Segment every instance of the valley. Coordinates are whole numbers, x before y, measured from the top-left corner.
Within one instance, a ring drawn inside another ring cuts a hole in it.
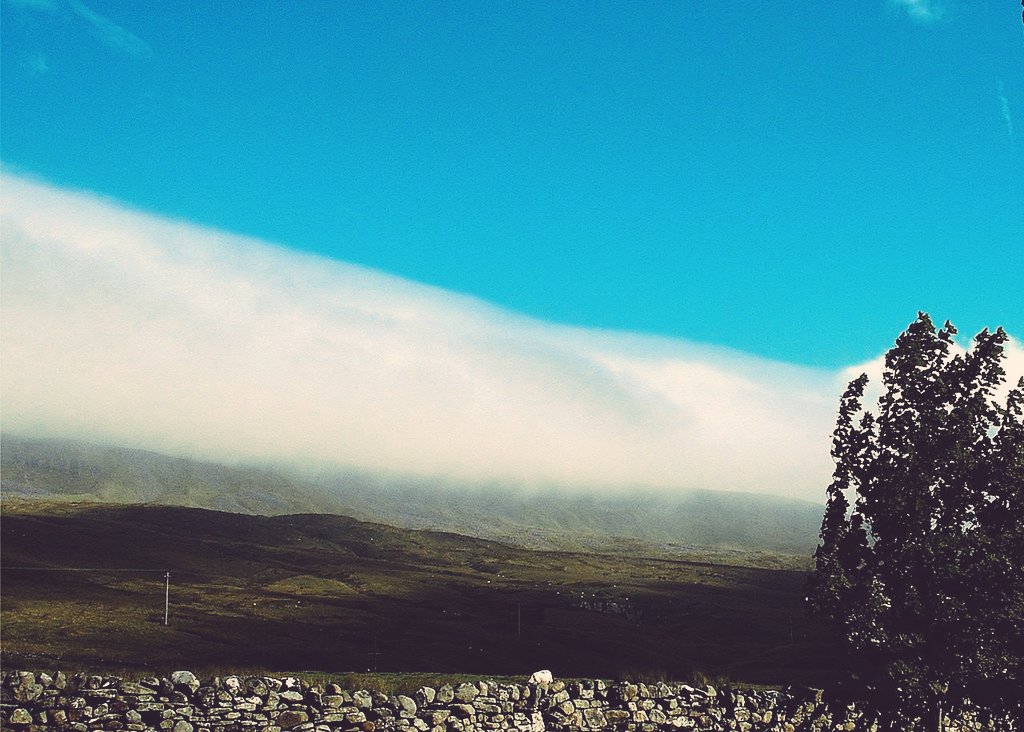
[[[823,682],[830,668],[820,629],[806,621],[801,603],[805,571],[722,565],[665,558],[592,553],[536,551],[449,533],[401,529],[328,514],[257,516],[173,506],[137,506],[4,497],[2,508],[3,657],[5,665],[132,669],[142,672],[180,668],[334,672],[352,671],[523,674],[544,666],[563,676],[686,678],[696,673],[766,684]],[[170,571],[169,625],[164,626],[164,571]]]

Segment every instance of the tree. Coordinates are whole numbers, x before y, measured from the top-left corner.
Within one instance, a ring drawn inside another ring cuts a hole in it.
[[[921,723],[941,730],[943,715],[973,702],[1001,714],[1021,714],[1024,680],[1024,377],[1010,391],[1003,405],[994,398],[1006,378],[1002,365],[1007,335],[1002,329],[978,333],[968,353],[956,353],[955,328],[949,323],[937,330],[928,316],[921,312],[886,355],[882,394],[874,411],[863,408],[866,374],[852,381],[841,399],[832,449],[835,468],[830,486],[808,596],[812,611],[829,620],[841,634],[849,654],[851,678],[859,692],[891,726],[905,730]]]

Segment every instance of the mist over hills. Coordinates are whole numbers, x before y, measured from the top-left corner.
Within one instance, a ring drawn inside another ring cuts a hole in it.
[[[217,464],[122,447],[62,439],[42,439],[4,433],[0,439],[0,489],[5,496],[131,504],[175,505],[258,515],[309,513],[338,514],[405,528],[434,529],[503,542],[531,549],[638,553],[704,554],[712,561],[730,561],[731,555],[741,556],[743,563],[770,565],[779,562],[777,554],[809,556],[815,545],[823,508],[815,503],[769,496],[696,490],[681,493],[529,491],[506,487],[444,485],[422,480],[390,478],[354,472],[308,477],[282,469]]]

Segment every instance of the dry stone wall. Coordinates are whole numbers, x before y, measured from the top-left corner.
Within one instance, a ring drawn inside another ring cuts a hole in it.
[[[5,730],[35,732],[39,730],[201,732],[308,732],[410,730],[421,732],[463,732],[471,730],[517,730],[521,732],[623,730],[647,731],[680,729],[749,732],[854,731],[875,729],[852,707],[826,705],[820,690],[783,691],[700,688],[678,684],[643,684],[588,681],[512,684],[487,681],[421,688],[411,696],[341,688],[335,684],[308,684],[292,677],[228,676],[201,681],[189,671],[179,671],[168,677],[130,681],[115,677],[82,674],[6,672],[0,685],[0,727]],[[1015,730],[1013,723],[974,718],[950,721],[949,730]]]

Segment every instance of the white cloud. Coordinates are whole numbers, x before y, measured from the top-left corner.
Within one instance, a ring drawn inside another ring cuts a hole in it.
[[[153,52],[151,48],[146,42],[130,31],[118,25],[105,16],[96,12],[78,0],[66,0],[68,7],[79,17],[87,23],[100,41],[113,48],[139,58],[149,58],[153,56]]]
[[[1018,380],[1024,377],[1024,343],[1012,337],[1006,345],[1006,356],[1003,365],[1007,373],[1007,386],[1015,386]]]
[[[885,354],[864,363],[840,370],[840,378],[844,384],[856,378],[861,374],[867,374],[869,381],[865,391],[864,404],[872,409],[882,394],[882,381],[885,368]],[[1003,386],[994,393],[993,397],[1000,402],[1004,402],[1009,390],[1016,386],[1018,380],[1024,377],[1024,344],[1011,336],[1004,346],[1004,358],[1002,364],[1006,374]],[[950,350],[953,356],[966,354],[971,345],[970,341],[961,341],[961,333]]]
[[[48,73],[50,69],[49,61],[45,54],[41,53],[35,53],[27,58],[22,65],[33,74],[42,75]]]
[[[896,5],[902,8],[914,19],[923,22],[933,22],[941,19],[946,14],[945,6],[933,0],[889,0]]]
[[[1001,115],[1005,124],[1008,136],[1012,142],[1014,139],[1014,129],[1009,100],[1005,92],[1005,86],[1001,78],[997,83],[997,98],[999,102]]]
[[[557,326],[510,313],[473,299],[357,267],[133,211],[111,202],[4,175],[2,190],[2,320],[0,397],[5,431],[78,437],[214,459],[334,466],[463,481],[614,489],[638,486],[674,489],[701,487],[766,492],[820,500],[830,472],[829,439],[844,375],[767,361],[728,350],[668,339]]]
[[[65,9],[85,23],[96,39],[113,49],[141,59],[151,58],[154,54],[149,44],[135,34],[94,10],[79,0],[4,0],[11,6],[20,10],[36,12],[46,15],[59,17],[67,15]],[[33,70],[39,71],[35,62]]]

